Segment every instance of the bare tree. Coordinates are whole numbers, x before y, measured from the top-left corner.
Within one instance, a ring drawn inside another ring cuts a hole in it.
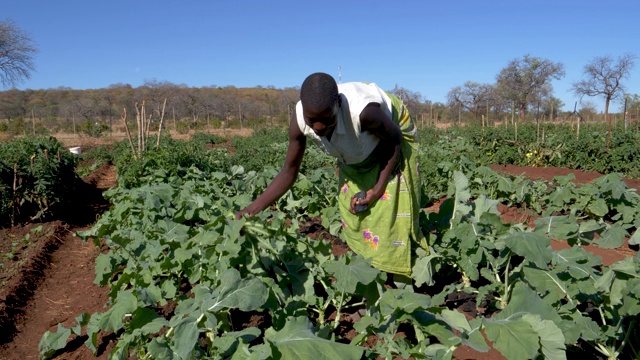
[[[421,105],[423,102],[423,96],[418,92],[414,92],[410,90],[400,87],[396,84],[393,90],[389,92],[394,95],[403,101],[404,105],[408,108],[409,112],[413,116],[415,116],[421,112]]]
[[[20,82],[25,79],[29,79],[34,68],[32,57],[38,51],[33,42],[30,35],[18,28],[13,20],[10,19],[0,22],[0,81],[4,87],[14,87]]]
[[[515,59],[510,61],[507,67],[501,70],[497,77],[497,86],[502,96],[513,103],[518,112],[518,116],[520,121],[524,120],[527,109],[530,105],[541,101],[541,99],[549,96],[552,91],[550,82],[553,78],[557,80],[565,76],[564,65],[561,63],[554,63],[549,60],[526,55],[521,59]]]
[[[606,143],[607,150],[609,146],[611,126],[611,120],[608,116],[610,101],[620,94],[624,93],[624,88],[621,81],[629,76],[630,72],[634,65],[635,55],[627,54],[619,57],[616,62],[611,56],[596,57],[584,67],[584,73],[585,79],[572,84],[573,92],[580,96],[601,96],[605,98],[605,117],[608,122],[608,131]]]
[[[477,120],[480,115],[485,113],[487,108],[492,101],[493,86],[489,84],[482,84],[471,81],[466,81],[463,86],[454,87],[447,95],[448,103],[453,107],[461,106],[465,110],[469,112],[473,115],[473,118]]]

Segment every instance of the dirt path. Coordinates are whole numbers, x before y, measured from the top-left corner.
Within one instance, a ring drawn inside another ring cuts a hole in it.
[[[32,224],[16,228],[3,230],[2,235],[21,239],[27,234],[34,235],[30,239],[36,246],[32,249],[24,249],[26,259],[35,258],[34,265],[39,271],[15,271],[13,275],[8,277],[7,286],[20,294],[7,311],[16,325],[0,327],[0,344],[4,344],[0,349],[0,359],[39,359],[38,344],[44,332],[56,329],[58,322],[68,327],[75,325],[75,317],[84,312],[92,313],[104,310],[103,306],[108,300],[108,288],[101,288],[93,283],[95,276],[95,259],[101,250],[91,242],[83,242],[73,234],[77,231],[87,230],[108,206],[101,194],[105,190],[116,185],[115,166],[105,164],[84,179],[85,186],[78,189],[78,198],[83,204],[77,203],[66,212],[64,221],[42,224]],[[65,353],[59,355],[55,359],[97,359],[83,344],[87,336],[80,336],[70,342]],[[46,229],[51,229],[53,240],[41,239],[31,229],[41,225]],[[110,347],[109,338],[101,339],[98,358],[106,359]],[[14,262],[20,263],[21,259]],[[29,298],[28,302],[23,298]]]

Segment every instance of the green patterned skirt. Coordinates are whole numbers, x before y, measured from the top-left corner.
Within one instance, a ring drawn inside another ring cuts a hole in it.
[[[365,211],[354,215],[349,210],[351,197],[359,191],[371,189],[377,181],[381,166],[379,161],[373,154],[363,162],[353,165],[342,164],[339,169],[339,181],[340,187],[338,199],[342,220],[342,237],[352,251],[372,260],[372,265],[386,272],[410,276],[412,264],[412,246],[425,246],[425,241],[419,225],[420,197],[420,181],[416,150],[416,142],[417,131],[408,112],[400,100],[389,94],[393,103],[393,114],[392,119],[400,128],[403,134],[403,140],[401,146],[401,155],[397,161],[396,168],[388,179],[385,193]]]

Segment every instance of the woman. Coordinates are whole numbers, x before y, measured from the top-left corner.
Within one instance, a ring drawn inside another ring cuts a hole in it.
[[[372,259],[372,265],[384,271],[409,277],[411,273],[411,247],[417,244],[426,245],[419,227],[420,184],[415,153],[417,132],[406,108],[398,98],[383,91],[377,85],[358,82],[346,83],[338,85],[330,75],[323,73],[314,73],[307,77],[301,86],[300,99],[289,125],[289,144],[284,166],[264,192],[251,205],[236,214],[238,219],[245,213],[252,215],[258,213],[279,199],[293,184],[298,174],[306,146],[306,139],[310,138],[315,141],[328,153],[339,160],[339,205],[342,217],[342,236],[350,248],[357,253]]]

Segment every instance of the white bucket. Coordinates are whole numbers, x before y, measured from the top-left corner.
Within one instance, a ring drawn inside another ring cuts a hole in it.
[[[69,148],[69,151],[74,154],[76,155],[80,155],[81,153],[81,147],[79,146],[77,147],[73,147]]]

